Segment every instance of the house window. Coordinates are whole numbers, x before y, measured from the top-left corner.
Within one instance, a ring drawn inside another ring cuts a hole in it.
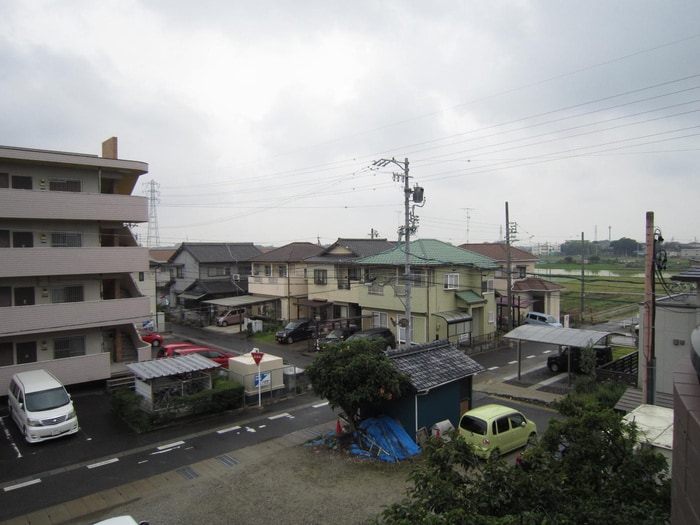
[[[450,273],[444,275],[444,279],[443,288],[446,290],[453,290],[459,287],[459,273]]]
[[[54,288],[51,289],[51,299],[52,303],[82,302],[84,300],[83,287],[82,285],[77,285],[73,286],[69,286]]]
[[[86,355],[85,340],[84,336],[72,336],[74,337],[69,337],[54,339],[54,359],[58,359]]]
[[[51,232],[51,247],[82,247],[82,234],[77,232]]]
[[[10,174],[4,172],[0,173],[0,188],[9,188],[9,175]]]
[[[361,277],[361,269],[357,267],[351,267],[347,269],[348,280],[351,281],[360,281]]]
[[[14,364],[13,347],[13,342],[0,342],[0,366],[10,366]]]
[[[494,290],[493,283],[494,283],[493,279],[490,279],[482,281],[482,293],[491,292]]]
[[[213,277],[230,275],[230,267],[208,267],[207,270],[207,276],[209,277]]]
[[[144,282],[145,280],[145,272],[139,272],[138,277],[140,282]]]
[[[278,276],[281,278],[286,278],[287,276],[287,266],[285,265],[279,265],[278,268]]]
[[[50,179],[49,184],[49,190],[52,191],[75,192],[81,192],[82,188],[82,181],[78,179]]]
[[[518,274],[518,278],[523,279],[527,277],[526,269],[528,269],[524,266],[517,266],[516,270]]]
[[[314,272],[314,284],[324,285],[327,284],[327,270],[323,269],[315,269]]]
[[[177,266],[176,272],[177,278],[182,279],[184,278],[184,268],[183,266],[179,266],[178,268]]]
[[[270,265],[264,265],[264,275],[267,277],[271,277],[272,275],[272,266]]]
[[[491,311],[488,314],[488,323],[493,324],[495,321],[495,312]]]
[[[383,328],[388,327],[388,314],[383,312],[372,312],[372,328]]]

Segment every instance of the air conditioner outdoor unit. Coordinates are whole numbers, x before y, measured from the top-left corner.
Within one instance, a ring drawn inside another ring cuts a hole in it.
[[[240,274],[234,274],[232,275],[233,281],[240,281]]]

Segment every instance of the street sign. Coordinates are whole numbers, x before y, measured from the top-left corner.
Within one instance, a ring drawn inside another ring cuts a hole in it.
[[[259,374],[255,374],[254,386],[257,387],[266,386],[270,386],[270,382],[271,376],[270,372],[263,372]]]
[[[251,356],[255,362],[256,365],[259,365],[262,360],[264,355],[262,351],[256,350],[255,350],[251,352]]]

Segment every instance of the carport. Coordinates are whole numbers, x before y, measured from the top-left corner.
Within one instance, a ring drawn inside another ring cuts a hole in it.
[[[276,298],[247,295],[243,295],[241,296],[236,296],[213,299],[202,301],[201,304],[206,305],[210,305],[212,308],[217,307],[221,307],[224,309],[231,309],[239,307],[247,307],[255,305],[259,305],[272,304],[272,310],[275,310],[274,306],[276,301]]]
[[[583,348],[597,344],[604,339],[607,345],[608,339],[613,334],[610,332],[568,328],[526,324],[518,327],[505,334],[504,339],[517,340],[518,379],[521,380],[521,366],[522,362],[521,349],[521,342],[524,341],[541,343],[555,345],[559,347],[566,346]],[[569,384],[571,380],[571,366],[568,366]]]

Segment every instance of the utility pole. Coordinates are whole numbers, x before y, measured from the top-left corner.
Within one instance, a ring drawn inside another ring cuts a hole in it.
[[[507,294],[505,324],[506,331],[509,331],[513,329],[513,325],[512,314],[513,310],[512,303],[512,276],[511,272],[512,262],[510,246],[511,241],[510,236],[509,207],[507,200],[505,206],[506,234],[506,262]]]
[[[585,267],[584,269],[585,261],[585,250],[584,231],[581,234],[581,286],[580,311],[581,311],[579,321],[581,326],[583,326],[584,320],[585,294]]]
[[[642,361],[643,371],[642,375],[643,389],[643,399],[646,404],[654,404],[655,400],[655,336],[655,276],[654,272],[656,255],[654,227],[654,212],[646,212],[646,241],[645,264],[645,290],[643,336],[643,357]]]
[[[373,163],[374,166],[383,167],[393,164],[403,169],[403,173],[393,173],[394,181],[402,180],[404,184],[404,225],[399,228],[399,239],[401,239],[401,234],[403,231],[405,259],[404,279],[406,296],[405,305],[405,317],[400,326],[405,329],[405,344],[410,345],[412,337],[411,314],[411,286],[412,282],[410,256],[410,239],[411,233],[417,230],[417,217],[411,213],[410,206],[411,197],[413,194],[413,201],[417,203],[423,203],[423,188],[418,186],[412,189],[410,188],[409,169],[409,161],[406,157],[403,163],[393,159],[382,159]]]

